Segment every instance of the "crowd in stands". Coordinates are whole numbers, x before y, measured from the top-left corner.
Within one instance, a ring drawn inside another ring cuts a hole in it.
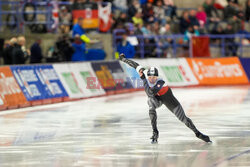
[[[128,51],[131,56],[129,57],[134,57],[135,49],[126,39],[128,35],[142,35],[146,36],[151,35],[161,35],[182,34],[186,35],[182,42],[188,42],[191,35],[210,34],[233,34],[237,33],[246,34],[250,33],[245,28],[245,22],[250,21],[250,0],[246,0],[245,5],[239,4],[238,0],[206,0],[199,6],[193,6],[195,8],[178,10],[178,9],[173,0],[72,0],[73,4],[72,6],[61,6],[60,9],[59,16],[60,24],[57,31],[62,34],[55,44],[55,47],[52,49],[51,54],[55,55],[51,61],[82,61],[86,60],[86,43],[93,43],[86,35],[84,30],[81,26],[82,18],[78,18],[78,23],[74,25],[72,23],[72,10],[74,6],[80,7],[79,6],[87,2],[112,2],[112,27],[109,33],[113,33],[115,29],[125,29],[126,34],[120,34],[123,36],[123,40],[119,41],[117,51],[124,51],[129,47]],[[25,37],[18,37],[5,41],[4,58],[5,64],[22,64],[30,57],[30,63],[40,63],[43,57],[41,46],[41,40],[37,39],[30,49],[25,49]],[[173,42],[171,38],[161,38],[157,41],[150,39],[146,39],[143,43],[157,43],[160,49],[156,51],[163,53]],[[230,50],[235,57],[237,54],[237,47],[232,37],[227,41],[232,43]],[[154,49],[145,45],[148,52],[145,52],[146,57],[151,55]],[[221,42],[215,39],[214,42]]]

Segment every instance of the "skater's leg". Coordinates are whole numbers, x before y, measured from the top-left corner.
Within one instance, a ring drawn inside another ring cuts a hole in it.
[[[153,132],[153,136],[151,137],[152,141],[153,142],[157,142],[157,141],[159,134],[157,127],[157,117],[156,108],[160,107],[162,103],[158,100],[155,98],[150,98],[148,99],[149,111],[149,115],[151,122],[151,124]]]
[[[182,122],[195,133],[199,132],[198,131],[194,124],[193,123],[191,119],[186,116],[184,111],[181,105],[179,105],[170,112],[173,112],[176,116],[181,122]]]

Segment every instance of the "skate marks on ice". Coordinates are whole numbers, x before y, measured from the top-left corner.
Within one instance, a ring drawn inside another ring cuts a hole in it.
[[[138,92],[131,94],[119,95],[66,103],[49,106],[36,107],[34,108],[35,112],[31,109],[23,109],[19,112],[10,114],[1,114],[0,119],[0,166],[66,166],[107,166],[111,167],[122,166],[136,166],[140,167],[149,166],[190,167],[201,167],[250,166],[249,145],[250,147],[250,123],[249,118],[250,98],[248,87],[219,87],[217,88],[196,88],[174,89],[174,93],[181,102],[186,113],[203,133],[208,134],[213,142],[212,144],[208,144],[195,137],[195,135],[188,129],[169,111],[163,107],[157,110],[159,134],[158,144],[151,144],[150,138],[152,134],[151,127],[148,115],[147,100],[144,92]]]

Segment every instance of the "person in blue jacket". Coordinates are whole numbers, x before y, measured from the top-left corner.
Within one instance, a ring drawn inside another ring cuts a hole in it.
[[[81,17],[79,17],[76,24],[73,26],[72,33],[72,34],[74,38],[77,34],[80,35],[80,39],[84,42],[86,43],[90,43],[91,42],[90,38],[87,37],[86,34],[85,30],[82,28],[83,22],[83,18]]]
[[[78,34],[76,34],[74,38],[74,43],[72,45],[75,50],[75,51],[73,55],[71,60],[74,61],[85,61],[87,60],[85,50],[86,52],[85,47],[85,43],[80,39],[80,35]]]
[[[121,42],[122,43],[119,43],[117,47],[117,51],[119,54],[123,53],[125,54],[127,58],[134,58],[135,53],[135,49],[133,45],[130,44],[127,40],[127,35],[125,32],[122,37],[123,37],[123,38]]]

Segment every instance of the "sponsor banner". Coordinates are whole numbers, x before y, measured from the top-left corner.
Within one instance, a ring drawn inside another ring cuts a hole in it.
[[[79,98],[84,97],[84,90],[81,89],[75,75],[71,70],[69,66],[69,64],[54,64],[53,67],[57,73],[63,86],[67,92],[68,96],[71,98]]]
[[[250,79],[250,58],[240,58],[240,63],[241,61],[242,67],[243,67],[245,71],[247,76],[248,76],[248,79]]]
[[[200,85],[225,85],[223,84],[229,85],[244,84],[248,83],[248,79],[242,66],[238,58],[234,57],[230,58],[213,58],[215,59],[208,58],[204,59],[200,58],[187,58],[187,60],[194,74],[199,82]]]
[[[189,66],[187,62],[184,58],[179,58],[181,59],[147,59],[149,65],[156,67],[159,71],[159,76],[170,86],[181,86],[198,85],[198,82]]]
[[[57,74],[52,65],[35,65],[34,68],[35,72],[39,79],[41,83],[46,94],[46,98],[51,98],[66,97],[68,96],[66,91],[63,86]]]
[[[129,78],[123,70],[119,62],[117,61],[108,61],[106,62],[92,62],[92,68],[93,68],[98,79],[98,81],[95,81],[95,80],[89,85],[93,88],[99,89],[101,86],[105,91],[118,90],[133,88],[130,82],[131,81],[126,80]]]
[[[11,67],[0,67],[0,106],[3,106],[8,107],[22,105],[27,103],[27,101],[23,94],[14,77],[10,68]]]
[[[11,68],[12,72],[22,91],[28,101],[39,100],[46,99],[47,97],[46,93],[44,90],[41,82],[35,71],[34,66],[11,66]]]
[[[102,87],[101,87],[97,89],[91,88],[89,84],[93,83],[92,82],[92,80],[97,80],[97,78],[94,71],[93,70],[90,62],[82,62],[80,63],[75,63],[69,64],[70,69],[73,73],[74,74],[76,79],[79,84],[78,84],[81,90],[83,90],[83,93],[85,97],[96,96],[105,94],[105,92]]]
[[[137,71],[132,67],[125,63],[121,61],[119,61],[123,69],[127,76],[127,81],[129,81],[133,87],[134,88],[143,88],[143,83]],[[148,61],[145,59],[134,59],[134,61],[138,63],[141,66],[145,68],[149,68],[148,63],[147,65]]]
[[[80,5],[72,11],[73,15],[73,22],[76,23],[78,18],[81,17],[83,18],[83,21],[82,28],[89,29],[98,28],[99,26],[98,9],[98,7],[96,3],[84,3]]]

